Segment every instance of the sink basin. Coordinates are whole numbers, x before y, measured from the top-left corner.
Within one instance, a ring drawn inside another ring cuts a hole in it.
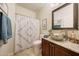
[[[59,34],[55,35],[52,35],[51,38],[52,40],[63,41],[65,39],[64,35],[59,35],[61,34],[57,35]]]

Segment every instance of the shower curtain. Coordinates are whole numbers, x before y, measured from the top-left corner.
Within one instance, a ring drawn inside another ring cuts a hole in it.
[[[39,24],[39,20],[28,16],[18,15],[16,15],[16,29],[15,42],[15,52],[18,52],[27,48],[29,48],[33,46],[33,42],[36,40],[39,40],[39,27],[40,29]]]

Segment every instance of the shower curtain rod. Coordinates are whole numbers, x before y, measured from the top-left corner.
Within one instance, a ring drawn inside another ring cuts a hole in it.
[[[8,17],[8,14],[0,7],[0,8]]]

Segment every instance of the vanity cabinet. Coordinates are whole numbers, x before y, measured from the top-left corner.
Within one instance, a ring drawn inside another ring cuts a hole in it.
[[[42,56],[79,56],[79,54],[75,52],[63,47],[53,43],[47,40],[43,39],[42,40]]]

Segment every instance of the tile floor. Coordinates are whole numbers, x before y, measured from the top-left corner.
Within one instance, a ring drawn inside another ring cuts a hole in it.
[[[34,48],[28,48],[30,49],[25,49],[25,50],[15,54],[15,56],[41,56],[41,50],[36,50],[35,52]]]

